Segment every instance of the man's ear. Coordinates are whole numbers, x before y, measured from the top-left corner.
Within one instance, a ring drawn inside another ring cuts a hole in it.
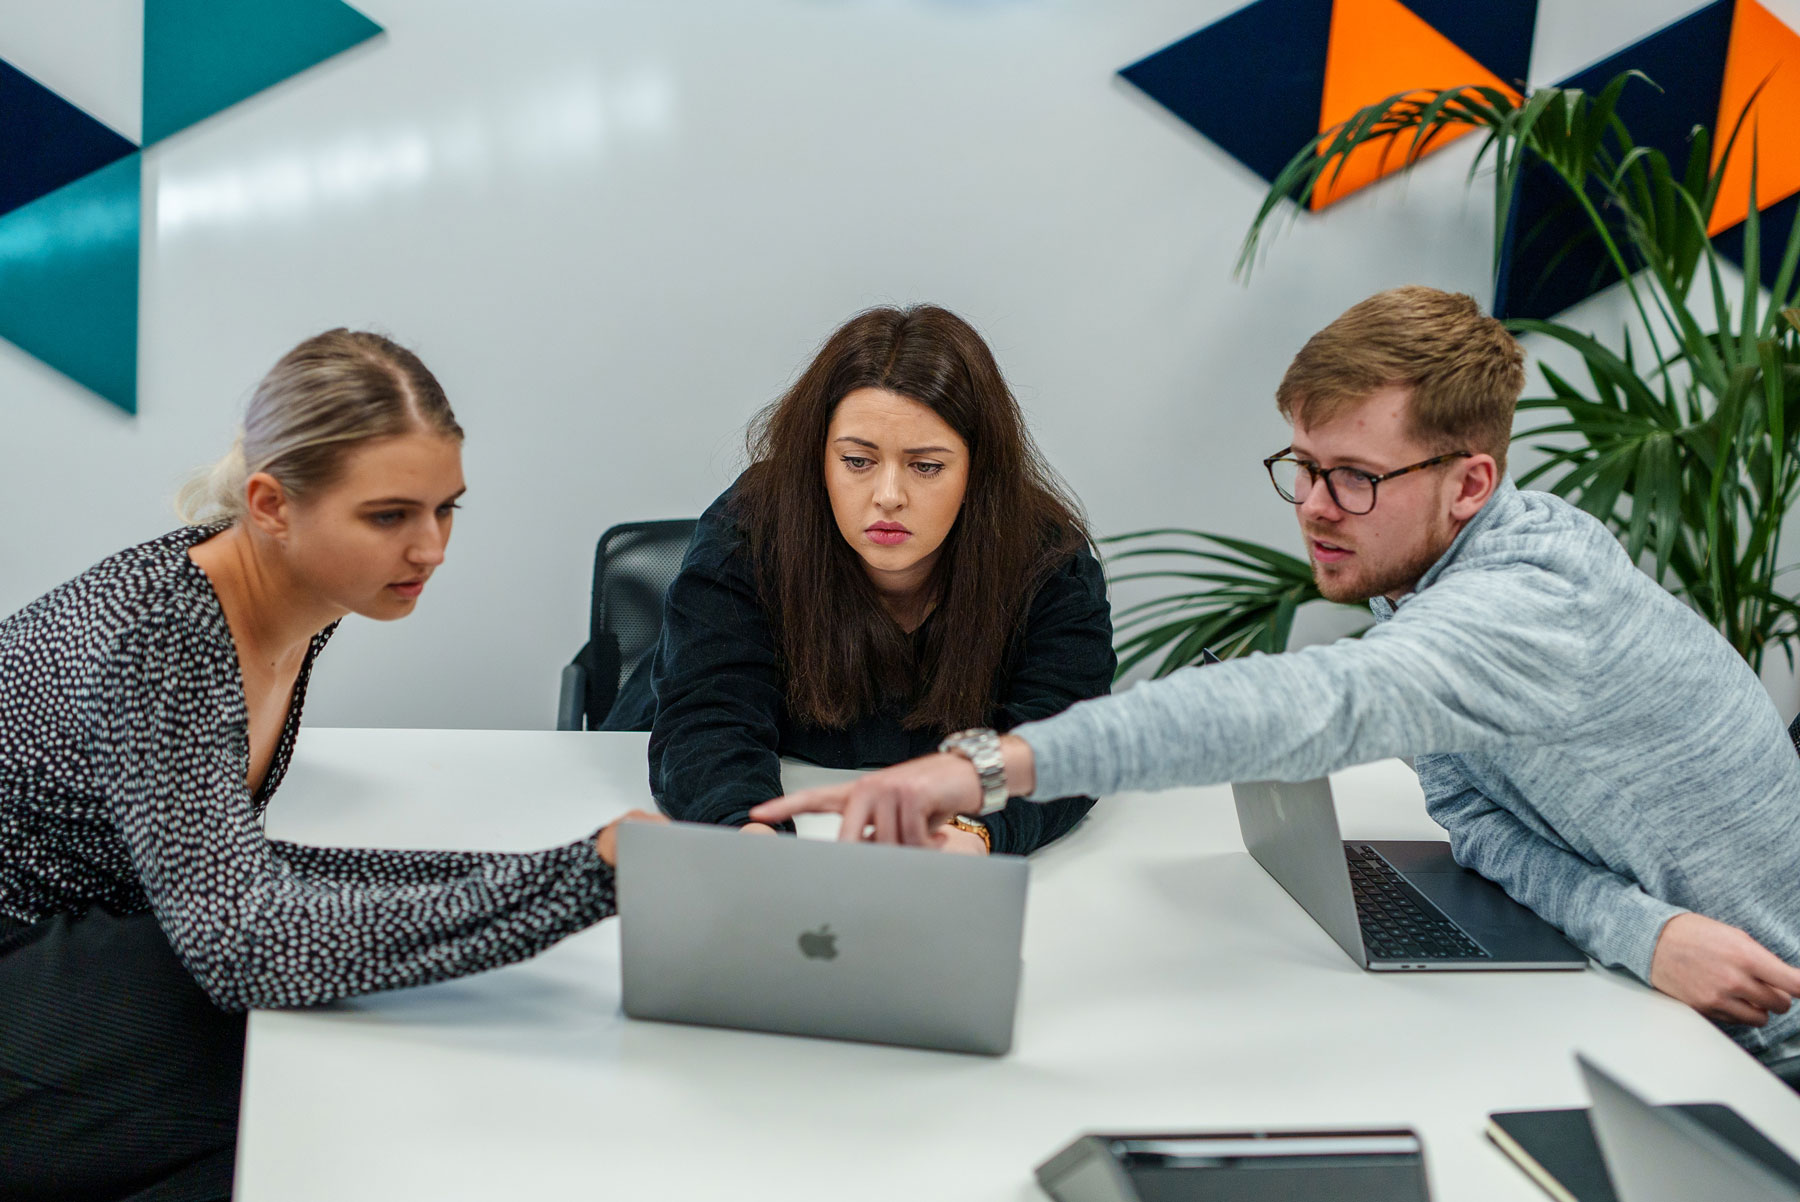
[[[1495,458],[1485,453],[1478,453],[1468,458],[1452,461],[1455,485],[1450,508],[1450,517],[1459,524],[1468,521],[1482,508],[1498,486],[1501,477]]]
[[[290,502],[281,483],[268,473],[260,472],[249,477],[246,482],[246,506],[245,519],[263,533],[279,542],[287,536],[290,517]]]

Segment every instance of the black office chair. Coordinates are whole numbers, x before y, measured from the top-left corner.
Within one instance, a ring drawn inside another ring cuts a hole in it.
[[[1788,728],[1788,734],[1795,747],[1797,754],[1800,754],[1800,715],[1797,715]]]
[[[694,518],[613,525],[599,539],[595,553],[589,640],[562,671],[557,730],[597,729],[606,717],[623,683],[660,637],[663,595],[676,576],[697,523]]]

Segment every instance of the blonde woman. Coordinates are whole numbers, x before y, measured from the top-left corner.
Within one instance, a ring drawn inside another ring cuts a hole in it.
[[[256,388],[234,453],[182,496],[186,526],[107,559],[0,623],[0,1039],[0,1180],[29,1197],[229,1197],[247,1009],[306,1005],[470,974],[524,958],[613,913],[612,827],[540,853],[396,852],[299,846],[266,837],[262,817],[289,764],[312,666],[347,613],[388,621],[411,613],[444,555],[463,482],[460,429],[440,385],[416,356],[381,336],[338,329],[307,340],[283,358]]]

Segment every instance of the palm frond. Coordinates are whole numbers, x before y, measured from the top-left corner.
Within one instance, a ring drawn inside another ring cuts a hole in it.
[[[1225,659],[1258,651],[1276,653],[1286,649],[1298,610],[1322,599],[1305,560],[1246,540],[1189,530],[1165,528],[1128,533],[1100,540],[1105,546],[1121,548],[1108,554],[1109,567],[1127,560],[1158,561],[1164,566],[1121,573],[1108,571],[1111,582],[1167,580],[1186,590],[1132,605],[1116,613],[1120,677],[1160,654],[1152,675],[1159,677],[1199,661],[1207,649]]]
[[[1510,236],[1534,240],[1547,274],[1594,270],[1591,286],[1622,282],[1635,319],[1616,350],[1565,322],[1514,320],[1512,330],[1559,343],[1581,359],[1588,378],[1579,383],[1541,363],[1547,393],[1520,402],[1520,411],[1543,419],[1514,433],[1542,456],[1520,483],[1540,483],[1605,522],[1647,571],[1706,616],[1754,667],[1772,647],[1792,658],[1800,627],[1800,603],[1777,589],[1782,525],[1800,493],[1800,220],[1792,227],[1773,279],[1764,279],[1754,140],[1740,286],[1733,287],[1708,229],[1751,106],[1748,102],[1728,130],[1692,130],[1682,163],[1634,141],[1618,109],[1630,88],[1657,86],[1639,72],[1624,72],[1595,93],[1546,86],[1523,95],[1481,85],[1396,93],[1318,135],[1279,172],[1243,241],[1235,273],[1247,280],[1276,221],[1291,218],[1339,180],[1351,156],[1377,146],[1385,164],[1409,166],[1453,132],[1481,131],[1468,182],[1487,169],[1494,173],[1495,267]],[[1230,616],[1214,625],[1173,631],[1153,649],[1183,650],[1195,631],[1267,643],[1292,613],[1279,605],[1306,566],[1215,539],[1205,554],[1231,557],[1215,566],[1215,591],[1162,612]],[[1561,185],[1557,207],[1536,226],[1516,231],[1521,183],[1527,171],[1550,172]]]

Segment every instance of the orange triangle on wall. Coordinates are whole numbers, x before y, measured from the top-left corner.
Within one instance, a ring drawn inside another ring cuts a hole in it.
[[[1715,235],[1744,221],[1748,214],[1751,173],[1754,159],[1759,210],[1800,191],[1800,36],[1755,0],[1736,0],[1717,122],[1714,128],[1714,169],[1718,165],[1728,139],[1742,114],[1743,121],[1717,196],[1708,233]]]
[[[1358,110],[1399,93],[1430,93],[1459,86],[1482,85],[1503,90],[1516,99],[1517,92],[1397,0],[1334,0],[1319,128],[1323,132],[1350,119]],[[1408,130],[1361,146],[1321,178],[1310,205],[1316,210],[1404,166],[1414,131]],[[1432,139],[1431,150],[1438,149],[1471,130],[1454,126]]]

